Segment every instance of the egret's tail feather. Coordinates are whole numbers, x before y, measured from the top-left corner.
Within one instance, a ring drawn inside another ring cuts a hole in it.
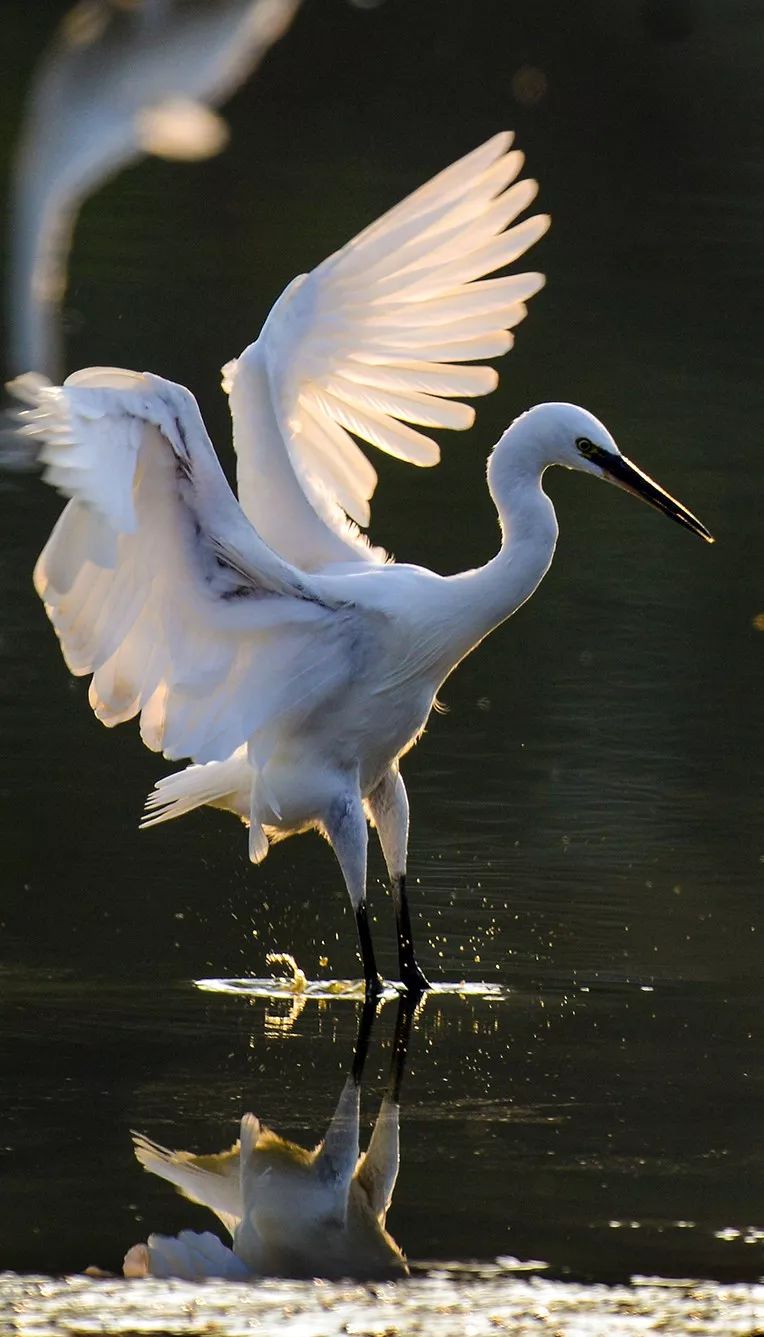
[[[160,779],[146,801],[145,812],[140,825],[145,828],[179,817],[199,807],[207,805],[219,807],[234,812],[244,820],[249,820],[253,774],[247,760],[246,748],[241,748],[225,761],[194,765]]]
[[[250,822],[248,847],[250,861],[257,866],[266,858],[269,850],[269,841],[261,824],[257,822]]]
[[[269,840],[264,829],[264,810],[265,794],[258,776],[258,783],[252,783],[249,798],[249,857],[251,862],[256,865],[260,864],[268,854],[269,846]]]

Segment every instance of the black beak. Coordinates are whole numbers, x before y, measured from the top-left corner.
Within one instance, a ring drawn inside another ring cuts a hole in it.
[[[602,467],[605,478],[626,491],[642,499],[709,543],[714,543],[714,538],[701,522],[688,510],[645,473],[623,456],[598,456],[597,463]]]

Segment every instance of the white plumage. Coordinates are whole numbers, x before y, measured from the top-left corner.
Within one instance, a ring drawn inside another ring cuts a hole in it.
[[[293,281],[275,304],[256,343],[223,370],[233,416],[239,502],[263,538],[302,569],[318,571],[338,562],[383,559],[345,519],[366,527],[378,475],[353,436],[412,464],[427,466],[438,463],[439,447],[420,427],[468,428],[475,411],[458,400],[490,393],[499,381],[494,368],[470,364],[502,354],[512,346],[511,330],[527,314],[524,302],[544,284],[543,276],[534,272],[474,282],[518,257],[548,229],[549,217],[539,214],[508,231],[504,230],[535,197],[537,185],[528,179],[512,185],[524,162],[521,153],[510,150],[512,135],[501,133],[427,183],[310,273]]]
[[[144,742],[170,758],[189,757],[197,764],[160,782],[148,801],[147,826],[207,803],[229,808],[250,824],[250,857],[264,859],[270,841],[314,826],[325,833],[335,849],[354,906],[368,987],[378,981],[366,914],[366,818],[376,824],[393,885],[402,978],[414,988],[426,983],[414,957],[405,891],[408,804],[398,764],[425,724],[439,686],[465,654],[530,596],[551,562],[557,533],[554,511],[540,484],[543,470],[554,462],[592,473],[639,493],[706,538],[702,525],[623,458],[604,427],[582,409],[562,404],[541,405],[520,417],[500,440],[489,462],[489,485],[502,525],[502,550],[485,567],[451,578],[391,562],[362,535],[377,477],[358,439],[416,465],[436,464],[439,451],[427,428],[466,429],[475,415],[460,399],[490,392],[498,377],[482,360],[505,352],[542,275],[483,278],[518,258],[549,225],[543,214],[509,227],[535,195],[535,182],[515,181],[523,160],[500,134],[429,182],[312,272],[292,282],[271,311],[259,339],[225,369],[236,446],[239,502],[228,488],[191,393],[155,375],[91,368],[52,388],[22,377],[16,392],[32,401],[27,430],[40,435],[47,479],[71,499],[38,562],[34,577],[72,673],[92,675],[89,701],[107,726],[139,715]]]
[[[184,1196],[214,1212],[231,1235],[231,1248],[211,1234],[183,1231],[177,1238],[153,1234],[146,1243],[131,1247],[125,1259],[125,1275],[178,1276],[192,1281],[208,1276],[242,1279],[268,1275],[377,1278],[405,1275],[408,1269],[400,1249],[385,1227],[399,1169],[399,1106],[392,1089],[384,1095],[366,1153],[360,1154],[359,1137],[359,1075],[347,1078],[324,1139],[310,1151],[277,1135],[250,1113],[242,1117],[240,1140],[226,1152],[204,1156],[170,1150],[139,1134],[133,1134],[136,1158],[147,1171],[173,1184]]]
[[[221,1279],[229,1281],[249,1281],[252,1275],[248,1267],[213,1232],[195,1232],[185,1229],[176,1236],[150,1235],[147,1242],[134,1245],[128,1250],[123,1263],[123,1275],[129,1279],[151,1277],[158,1279],[177,1279],[194,1282],[212,1279]]]
[[[115,0],[83,0],[69,8],[37,66],[28,92],[14,166],[9,266],[11,310],[8,356],[15,372],[30,366],[54,376],[61,361],[60,306],[66,286],[68,254],[80,206],[110,177],[147,152],[169,159],[196,160],[217,154],[228,140],[228,126],[215,108],[232,95],[288,27],[300,0],[217,0],[211,5],[191,5],[181,0],[141,0],[138,4]]]

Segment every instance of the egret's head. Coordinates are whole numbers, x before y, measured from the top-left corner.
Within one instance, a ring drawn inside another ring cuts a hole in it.
[[[548,403],[535,406],[516,420],[511,431],[537,451],[541,465],[554,464],[592,474],[614,484],[640,498],[709,542],[714,541],[710,533],[693,514],[624,456],[603,424],[589,412],[575,405],[564,403]]]

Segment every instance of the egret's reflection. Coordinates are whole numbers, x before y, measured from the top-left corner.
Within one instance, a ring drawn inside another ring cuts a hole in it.
[[[57,378],[63,373],[59,311],[65,287],[68,254],[75,217],[84,199],[111,176],[145,152],[176,159],[199,159],[218,153],[228,138],[226,124],[213,109],[235,91],[289,24],[301,0],[128,0],[81,0],[64,19],[41,60],[28,97],[15,168],[10,277],[10,370],[16,374],[31,369]]]
[[[142,1135],[135,1135],[135,1154],[144,1168],[174,1184],[187,1198],[209,1208],[231,1233],[232,1247],[225,1246],[214,1234],[185,1231],[175,1238],[156,1235],[130,1249],[124,1261],[125,1276],[244,1279],[261,1276],[379,1279],[407,1275],[408,1268],[402,1251],[384,1226],[399,1170],[399,1100],[414,1008],[406,996],[399,1003],[388,1084],[366,1153],[359,1155],[360,1088],[375,1010],[369,1001],[363,1007],[352,1065],[324,1139],[311,1151],[279,1136],[250,1113],[242,1117],[240,1140],[228,1150],[209,1156],[167,1150]]]

